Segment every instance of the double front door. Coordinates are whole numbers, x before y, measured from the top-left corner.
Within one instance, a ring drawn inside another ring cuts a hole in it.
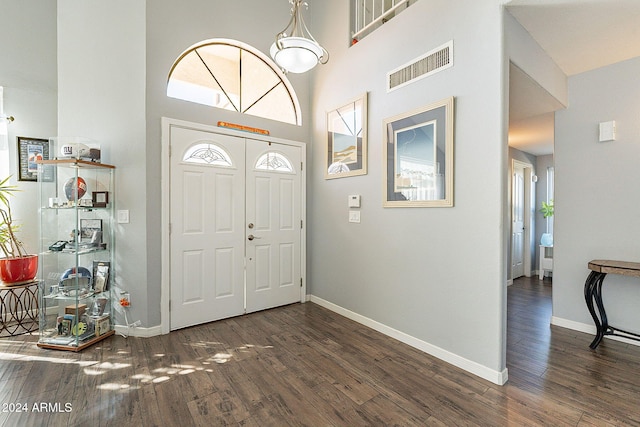
[[[174,126],[170,130],[170,282],[170,326],[172,330],[301,301],[302,181],[301,147],[257,140]]]

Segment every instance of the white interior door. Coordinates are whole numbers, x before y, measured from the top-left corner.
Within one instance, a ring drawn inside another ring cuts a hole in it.
[[[245,182],[245,139],[178,127],[171,127],[170,189],[170,296],[170,326],[171,330],[242,314],[244,310],[244,262],[245,240],[244,226]]]
[[[518,164],[514,164],[512,191],[512,280],[524,275],[525,230],[525,188],[524,167]]]
[[[280,144],[271,144],[261,141],[247,140],[246,226],[247,242],[246,285],[246,312],[252,312],[300,301],[301,289],[301,173],[301,148]]]

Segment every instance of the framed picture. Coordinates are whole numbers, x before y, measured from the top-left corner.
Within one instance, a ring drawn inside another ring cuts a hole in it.
[[[383,207],[453,207],[454,149],[454,98],[450,97],[412,111],[395,116],[384,120],[383,142]]]
[[[85,243],[95,243],[97,244],[102,243],[102,219],[80,219],[80,242]],[[97,238],[95,237],[99,237],[98,241],[93,241]]]
[[[18,181],[37,181],[38,163],[39,160],[50,160],[50,147],[48,139],[43,139],[23,137],[17,137],[18,169]],[[54,172],[53,168],[45,166],[43,177],[45,181],[52,182],[54,177]]]
[[[100,293],[108,290],[109,283],[110,263],[102,261],[93,261],[93,284],[95,293]],[[104,310],[104,307],[101,308]]]
[[[325,179],[337,178],[367,174],[367,92],[360,96],[338,107],[327,112],[327,153],[325,173]]]
[[[108,192],[104,191],[96,191],[92,192],[92,206],[95,207],[105,207],[107,206],[109,201],[108,198]]]

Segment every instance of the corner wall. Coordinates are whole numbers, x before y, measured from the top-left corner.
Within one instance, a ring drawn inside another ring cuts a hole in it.
[[[395,331],[420,342],[426,350],[497,383],[507,380],[504,353],[506,272],[503,241],[504,232],[503,213],[507,156],[506,131],[503,120],[503,53],[502,10],[498,1],[424,1],[416,3],[354,46],[349,47],[348,2],[329,0],[314,16],[318,33],[313,35],[332,53],[329,63],[316,69],[313,85],[313,164],[309,176],[309,272],[311,293],[316,300]],[[451,208],[382,208],[382,120],[444,98],[455,95],[455,206]],[[366,91],[369,93],[369,173],[364,176],[325,180],[326,121],[324,112]],[[454,67],[387,94],[384,79],[387,72],[453,39],[454,43]],[[348,223],[347,196],[351,194],[362,194],[361,224]]]

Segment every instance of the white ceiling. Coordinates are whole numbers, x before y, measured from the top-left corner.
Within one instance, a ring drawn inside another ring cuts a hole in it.
[[[566,75],[570,76],[640,56],[640,0],[511,0],[507,5],[507,9],[530,34],[556,63]],[[510,84],[510,145],[535,155],[549,154],[553,152],[553,111],[562,107],[548,93],[513,65]]]

